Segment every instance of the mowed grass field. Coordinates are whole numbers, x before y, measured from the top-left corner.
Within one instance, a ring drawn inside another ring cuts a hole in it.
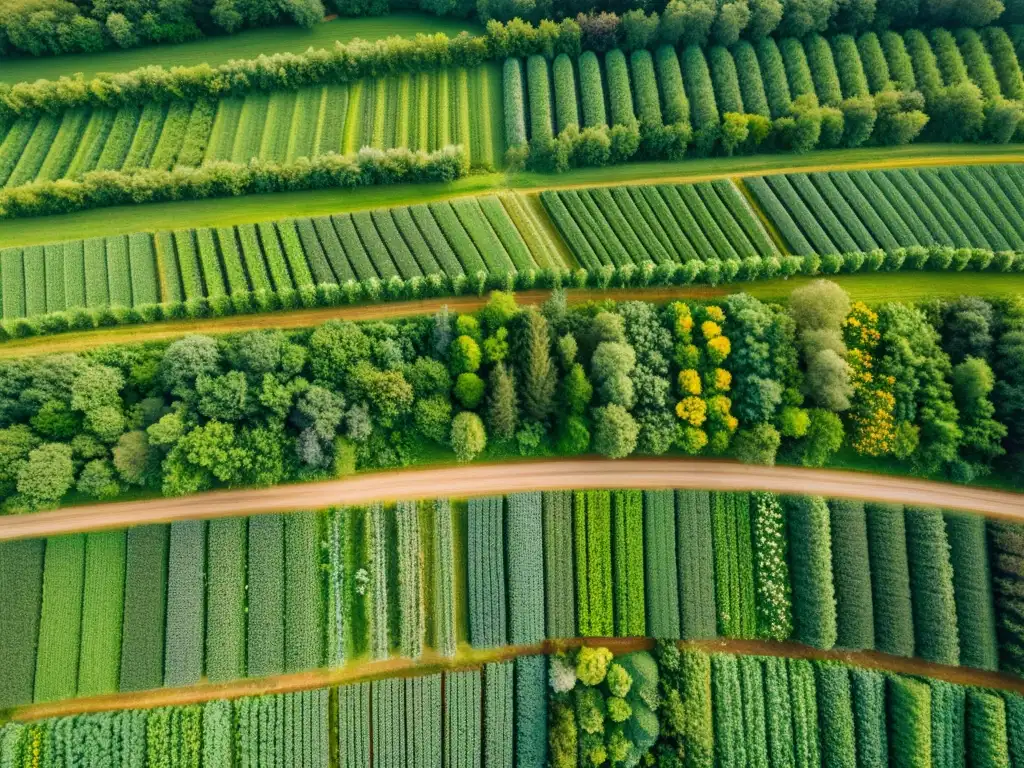
[[[421,33],[428,34],[443,33],[454,37],[464,30],[474,35],[483,33],[483,27],[475,22],[409,12],[400,12],[381,17],[344,18],[318,24],[311,29],[287,26],[248,30],[232,35],[208,37],[197,41],[170,45],[149,46],[137,49],[107,51],[99,53],[36,58],[28,57],[5,60],[0,71],[0,81],[11,83],[57,78],[81,73],[88,78],[102,72],[123,72],[157,63],[165,67],[190,66],[205,63],[216,66],[233,59],[243,59],[278,53],[300,53],[310,48],[329,48],[336,42],[346,43],[356,38],[371,41],[397,35],[405,37]]]

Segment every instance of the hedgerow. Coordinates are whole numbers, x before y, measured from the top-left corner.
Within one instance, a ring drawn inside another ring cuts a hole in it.
[[[593,51],[586,51],[579,57],[578,62],[580,77],[580,99],[582,104],[583,124],[585,128],[595,127],[608,124],[601,73],[600,64],[596,55]],[[676,58],[673,50],[671,54],[672,58]]]
[[[836,768],[857,764],[853,699],[851,688],[850,672],[845,666],[818,661],[815,665],[819,716],[821,721],[821,741],[822,763],[825,767]]]

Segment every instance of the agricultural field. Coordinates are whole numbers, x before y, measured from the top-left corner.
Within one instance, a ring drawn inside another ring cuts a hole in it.
[[[160,303],[179,305],[205,299],[215,308],[218,302],[233,302],[241,309],[267,309],[315,304],[317,286],[377,283],[376,291],[397,277],[403,284],[420,282],[422,292],[445,293],[453,284],[484,279],[496,282],[515,273],[564,267],[564,260],[532,207],[521,194],[501,194],[418,205],[227,227],[141,233],[0,250],[0,292],[5,320],[77,309],[136,308]]]
[[[125,710],[8,724],[0,729],[6,764],[21,765],[36,753],[43,768],[84,761],[184,765],[293,765],[305,768],[371,768],[505,766],[535,768],[567,762],[566,747],[608,750],[623,756],[620,765],[637,765],[648,752],[658,762],[684,748],[698,760],[733,766],[756,764],[851,765],[869,759],[878,764],[937,766],[950,751],[974,765],[1007,765],[1024,733],[1020,716],[1024,702],[1019,694],[873,670],[842,662],[716,653],[660,643],[655,651],[615,654],[599,645],[553,656],[533,656],[422,676],[386,678],[335,687],[152,709]],[[685,713],[682,728],[669,726],[680,711]]]
[[[1014,118],[1007,127],[940,123],[949,93],[972,89],[969,97],[995,107],[1024,97],[1018,55],[1005,29],[994,27],[983,30],[938,30],[829,35],[809,34],[805,39],[768,37],[724,45],[649,46],[650,50],[613,49],[601,54],[588,49],[577,56],[561,53],[552,60],[539,55],[508,58],[504,64],[505,122],[509,146],[534,145],[565,135],[578,156],[566,158],[566,164],[602,165],[632,158],[679,159],[690,147],[699,155],[756,151],[768,148],[804,151],[818,147],[906,144],[921,135],[933,140],[970,141],[983,136],[1002,143],[1013,139]],[[593,139],[575,138],[588,129],[606,137],[603,151]],[[536,161],[551,164],[546,155]]]
[[[770,257],[779,255],[779,250],[747,201],[733,182],[723,180],[689,185],[630,186],[542,192],[540,197],[551,219],[581,265],[594,271],[607,266],[641,265],[646,262],[658,264],[745,258],[750,255]]]
[[[350,155],[367,146],[377,149],[405,148],[429,152],[453,145],[464,145],[471,167],[493,168],[504,159],[504,133],[501,121],[500,70],[492,63],[472,68],[457,68],[288,90],[256,91],[217,100],[149,102],[142,106],[75,108],[62,113],[24,116],[0,134],[0,183],[6,190],[44,180],[79,179],[93,171],[168,171],[224,161],[235,163],[289,164],[331,153]]]
[[[274,675],[397,657],[420,659],[426,650],[456,659],[463,649],[534,645],[547,638],[651,636],[667,640],[737,639],[799,642],[822,649],[870,650],[987,670],[1016,670],[1024,637],[997,628],[1014,626],[1021,578],[1005,565],[1008,557],[1024,555],[1019,527],[965,514],[773,494],[629,490],[537,493],[363,507],[192,522],[0,545],[0,582],[20,585],[1,628],[0,643],[9,662],[0,672],[0,707],[134,689]],[[998,557],[990,564],[986,535],[998,543]]]
[[[996,166],[956,166],[947,168],[789,174],[747,178],[742,181],[792,253],[801,255],[864,252],[923,246],[988,249],[997,252],[1024,249],[1024,168],[1012,164]]]

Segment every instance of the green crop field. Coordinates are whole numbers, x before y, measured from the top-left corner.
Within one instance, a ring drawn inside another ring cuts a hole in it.
[[[580,263],[591,270],[610,265],[621,267],[628,264],[679,262],[746,257],[752,255],[767,257],[778,255],[779,251],[747,202],[732,182],[724,180],[690,185],[621,187],[542,192],[540,198],[556,227]]]
[[[159,303],[238,300],[242,309],[255,299],[259,308],[315,303],[314,288],[327,285],[386,283],[389,279],[442,281],[438,285],[477,278],[479,272],[494,278],[563,265],[562,258],[531,206],[516,194],[506,194],[422,205],[210,229],[164,231],[59,243],[40,247],[0,250],[0,290],[6,319],[67,310],[141,307]]]
[[[554,761],[576,755],[576,738],[639,759],[643,754],[670,755],[684,748],[696,763],[729,766],[788,764],[850,766],[869,759],[875,764],[923,765],[941,765],[946,756],[980,765],[1008,765],[1022,734],[1020,694],[874,670],[843,662],[715,653],[665,644],[654,650],[618,653],[599,647],[547,656],[525,656],[472,669],[370,680],[336,687],[143,710],[123,710],[8,724],[0,729],[5,755],[27,763],[39,746],[60,737],[61,755],[70,759],[199,765],[291,765],[309,768],[376,766],[382,768],[504,766],[542,767],[548,754]],[[686,714],[681,727],[669,728],[659,693]],[[60,765],[50,751],[37,758],[41,766]],[[95,733],[115,733],[120,739],[95,739]]]
[[[163,583],[147,576],[148,587],[126,579],[126,537],[122,531],[48,540],[39,550],[21,543],[2,545],[5,579],[26,578],[26,592],[0,627],[10,665],[0,678],[0,700],[9,705],[158,685],[144,628],[127,620],[163,621],[150,605],[140,606],[138,590],[166,601],[165,685],[263,676],[400,656],[417,660],[425,650],[456,656],[457,615],[468,612],[469,644],[480,649],[540,642],[545,637],[606,636],[794,640],[825,649],[849,638],[865,614],[876,616],[875,631],[859,632],[856,646],[988,669],[1013,668],[1024,641],[995,631],[1016,609],[1002,596],[1020,588],[1019,576],[1009,574],[1004,555],[989,565],[983,518],[895,506],[879,511],[872,505],[747,493],[591,491],[472,498],[463,523],[445,500],[175,524],[170,527],[169,567]],[[127,538],[127,579],[137,578],[140,553],[167,545],[167,528],[157,526]],[[1024,552],[1018,528],[1002,522],[994,531],[1000,552]],[[903,553],[903,603],[881,574],[894,575],[890,552]],[[892,640],[899,609],[905,638]],[[865,585],[856,599],[846,597],[854,583]],[[557,553],[567,545],[574,554],[568,561]],[[545,589],[547,583],[562,583],[568,590]],[[26,684],[35,666],[34,691]],[[38,648],[22,638],[39,636]]]
[[[960,248],[986,248],[995,251],[1016,251],[1024,247],[1024,173],[1019,165],[969,166],[936,169],[785,174],[743,179],[744,183],[793,253],[838,253],[939,245]]]
[[[471,166],[490,169],[503,160],[504,151],[500,97],[492,84],[500,76],[496,64],[485,64],[473,69],[438,70],[416,78],[416,94],[410,88],[410,76],[394,76],[342,85],[311,86],[297,91],[254,91],[243,97],[225,97],[215,104],[204,101],[149,102],[142,109],[127,106],[116,111],[71,109],[60,115],[24,117],[17,121],[0,143],[0,184],[9,189],[37,181],[79,178],[93,170],[163,170],[226,161],[243,164],[255,161],[282,163],[333,153],[352,154],[365,147],[388,149],[402,147],[430,152],[456,143],[465,146]],[[437,106],[453,113],[449,131],[417,131],[422,122],[432,127]]]

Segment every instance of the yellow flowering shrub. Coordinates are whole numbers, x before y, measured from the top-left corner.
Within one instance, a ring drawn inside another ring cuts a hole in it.
[[[713,380],[713,387],[716,391],[721,392],[729,391],[731,387],[732,375],[729,371],[721,368],[717,368],[712,372]]]
[[[701,384],[699,375],[697,371],[693,369],[685,369],[680,371],[678,379],[680,391],[685,395],[697,395],[701,394]]]
[[[705,315],[711,320],[720,324],[725,321],[725,314],[721,307],[714,305],[709,305],[704,308]]]
[[[710,320],[708,320],[701,323],[701,332],[705,339],[709,341],[717,337],[721,337],[721,326]]]
[[[718,336],[707,341],[707,347],[710,359],[713,365],[719,365],[727,358],[731,351],[731,344],[728,338],[724,336]]]
[[[694,322],[690,309],[685,303],[679,302],[675,302],[670,306],[675,316],[675,323],[674,332],[678,338],[687,338],[692,330]]]
[[[691,396],[683,399],[678,402],[676,408],[677,416],[683,421],[695,427],[701,426],[705,421],[707,417],[707,403],[699,397]]]
[[[875,377],[873,371],[873,354],[880,341],[880,333],[877,328],[878,315],[862,302],[855,302],[843,325],[844,340],[848,346],[847,361],[850,366],[853,391],[851,407],[847,412],[850,444],[859,454],[876,457],[892,454],[896,446],[897,428],[894,415],[896,402],[891,390],[895,384],[894,377]]]

